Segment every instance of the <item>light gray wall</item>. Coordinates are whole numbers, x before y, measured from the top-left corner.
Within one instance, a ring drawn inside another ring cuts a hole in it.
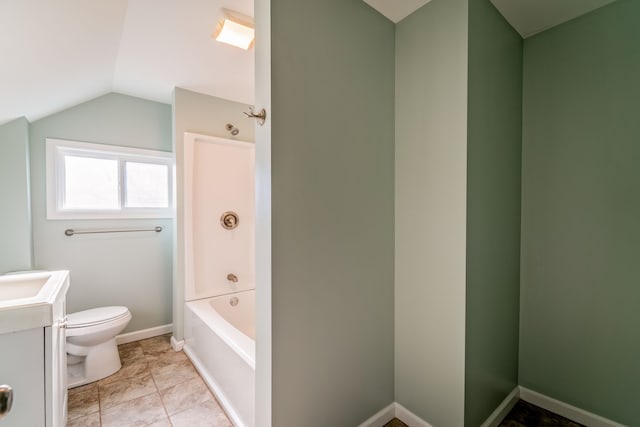
[[[640,25],[640,2],[636,0],[619,0],[610,5],[526,40],[524,56],[523,193],[520,360],[520,383],[526,387],[626,425],[640,426],[637,398],[640,381],[640,270],[637,263],[640,250],[640,167],[640,122],[638,118],[640,110]]]
[[[396,25],[395,240],[395,400],[434,426],[442,427],[458,427],[464,424],[465,339],[465,295],[467,103],[467,17],[468,9],[467,0],[433,0]]]
[[[30,269],[32,260],[32,250],[29,175],[29,157],[28,148],[29,122],[24,118],[20,118],[0,126],[0,194],[2,207],[0,213],[0,274],[11,271]]]
[[[327,0],[271,0],[271,110],[272,272],[272,424],[277,427],[356,426],[393,401],[393,173],[394,25],[361,1]],[[268,158],[258,149],[258,168]]]
[[[46,220],[45,141],[47,137],[165,151],[171,151],[171,106],[118,94],[109,94],[34,122],[30,129],[31,178],[34,251],[34,267],[40,269],[70,269],[71,283],[67,298],[67,311],[71,312],[105,305],[123,305],[128,307],[134,317],[125,331],[134,331],[171,323],[172,243],[173,228],[171,219],[151,220]],[[135,233],[65,236],[63,231],[68,228],[95,228],[146,227],[160,225],[164,230],[160,233]]]
[[[465,425],[471,427],[480,426],[518,384],[518,332],[519,328],[521,163],[522,119],[522,39],[488,0],[469,0],[469,62],[467,168],[467,260],[465,398]]]
[[[272,256],[271,222],[271,115],[273,111],[271,107],[271,21],[270,2],[258,1],[255,5],[256,40],[255,44],[256,78],[256,86],[255,103],[258,109],[265,108],[269,115],[263,126],[256,127],[255,141],[256,187],[256,335],[256,404],[255,411],[256,427],[272,427],[272,421],[272,291]]]
[[[174,321],[173,332],[177,340],[183,339],[184,280],[184,236],[182,231],[184,227],[183,199],[184,171],[183,167],[184,159],[184,146],[183,137],[185,132],[189,132],[243,141],[254,142],[254,120],[246,118],[243,112],[248,110],[248,105],[206,95],[175,87],[172,109],[173,121],[173,128],[172,143],[176,157],[176,165],[177,211],[175,220],[174,263],[174,281],[173,290],[174,294],[173,315]],[[233,138],[225,127],[228,122],[238,128],[241,132]]]

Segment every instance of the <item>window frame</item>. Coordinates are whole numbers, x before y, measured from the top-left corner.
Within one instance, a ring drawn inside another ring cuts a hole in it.
[[[175,196],[174,192],[175,172],[175,162],[173,153],[169,152],[93,143],[73,141],[51,138],[46,138],[46,181],[47,219],[51,220],[68,219],[136,219],[173,218],[175,211]],[[118,161],[118,197],[119,209],[70,209],[64,208],[65,192],[65,156],[72,156],[114,160]],[[126,162],[144,163],[167,166],[168,207],[135,208],[126,206]]]

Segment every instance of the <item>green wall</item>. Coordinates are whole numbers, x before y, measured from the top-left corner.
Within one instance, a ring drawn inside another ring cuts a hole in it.
[[[0,126],[0,196],[3,204],[0,210],[0,274],[12,271],[31,269],[32,255],[31,220],[29,191],[29,154],[28,150],[29,124],[25,118],[20,118]]]
[[[395,206],[395,395],[396,401],[435,427],[458,427],[464,424],[465,340],[465,287],[467,127],[468,5],[468,0],[433,0],[396,25]]]
[[[174,251],[173,298],[173,333],[178,341],[183,339],[184,332],[183,327],[185,262],[184,239],[184,193],[182,189],[184,185],[184,133],[189,132],[243,141],[254,142],[254,123],[244,115],[242,111],[248,111],[248,105],[235,102],[175,87],[173,97],[172,113],[173,119],[173,140],[172,144],[176,159],[176,207]],[[232,124],[241,131],[236,137],[231,136],[224,126],[228,123]]]
[[[469,0],[469,7],[467,168],[466,322],[465,399],[465,426],[476,427],[482,424],[518,383],[519,284],[520,278],[520,193],[522,122],[522,39],[488,0]]]
[[[637,264],[640,251],[640,170],[638,163],[640,156],[640,85],[637,80],[640,75],[640,1],[620,0],[608,6],[526,40],[524,47],[524,118],[523,127],[521,315],[519,380],[523,386],[627,425],[640,425],[640,412],[637,408],[640,348],[640,271]]]
[[[31,203],[33,223],[34,267],[38,269],[70,269],[71,282],[67,297],[67,311],[71,312],[100,306],[121,305],[129,307],[133,317],[125,332],[134,331],[172,323],[172,242],[173,228],[171,219],[53,220],[46,220],[45,141],[47,137],[165,151],[171,151],[171,106],[128,96],[111,93],[34,122],[30,128]],[[162,233],[127,233],[65,237],[64,230],[68,228],[99,228],[148,227],[158,225],[163,227]]]
[[[360,0],[271,0],[271,119],[272,263],[272,424],[277,427],[356,426],[393,401],[393,282],[394,260],[393,245],[394,213],[393,201],[394,81],[394,25]],[[259,151],[257,168],[262,169],[267,158]]]

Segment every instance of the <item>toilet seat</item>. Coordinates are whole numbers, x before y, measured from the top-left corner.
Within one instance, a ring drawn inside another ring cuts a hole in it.
[[[123,306],[110,306],[106,307],[101,307],[68,314],[67,318],[68,322],[67,328],[69,329],[90,327],[112,322],[119,320],[126,317],[130,316],[128,308]]]

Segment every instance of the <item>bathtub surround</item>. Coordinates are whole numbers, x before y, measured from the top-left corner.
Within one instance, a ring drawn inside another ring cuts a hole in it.
[[[172,109],[174,127],[172,137],[172,144],[176,159],[176,189],[184,189],[184,132],[190,132],[223,138],[231,138],[225,126],[229,122],[240,129],[240,133],[231,139],[248,142],[252,142],[254,138],[254,123],[246,118],[242,111],[248,111],[249,105],[226,100],[194,92],[180,88],[175,88]],[[174,221],[176,232],[174,241],[173,308],[174,327],[173,332],[177,345],[184,337],[184,321],[185,281],[184,237],[181,230],[184,230],[184,196],[183,191],[178,191],[176,197],[176,217]]]
[[[68,293],[66,311],[71,312],[108,305],[123,305],[129,307],[133,317],[125,332],[137,331],[171,323],[172,242],[173,228],[171,219],[64,220],[46,220],[45,173],[45,141],[47,137],[165,151],[171,151],[171,106],[119,94],[108,94],[32,123],[30,127],[30,141],[31,193],[34,245],[34,267],[40,269],[63,268],[70,270],[73,284]],[[68,228],[132,228],[162,226],[162,233],[124,233],[116,234],[65,236],[63,231]]]
[[[526,40],[524,47],[524,92],[521,317],[519,381],[523,386],[626,425],[640,425],[637,401],[640,372],[638,368],[640,311],[640,272],[638,265],[640,234],[639,160],[640,156],[640,127],[638,117],[640,109],[640,53],[638,49],[640,2],[633,0],[619,0],[603,8]]]
[[[185,282],[185,301],[218,296],[255,288],[255,144],[251,142],[236,141],[186,132],[183,138],[184,172],[184,187],[178,190],[183,193],[184,203],[181,207],[185,220],[184,238],[185,242]]]
[[[184,260],[184,349],[237,427],[253,427],[255,423],[255,244],[255,144],[248,142],[238,141],[185,132],[183,136],[181,171],[183,186],[177,189],[182,193],[183,203],[180,208],[184,226],[178,231],[185,252],[178,255]],[[231,222],[226,221],[230,215],[234,215]]]
[[[2,197],[2,207],[0,211],[0,234],[2,241],[0,248],[0,275],[11,271],[26,270],[31,269],[32,259],[32,245],[30,199],[29,176],[29,122],[24,118],[20,118],[0,126],[0,193]]]

